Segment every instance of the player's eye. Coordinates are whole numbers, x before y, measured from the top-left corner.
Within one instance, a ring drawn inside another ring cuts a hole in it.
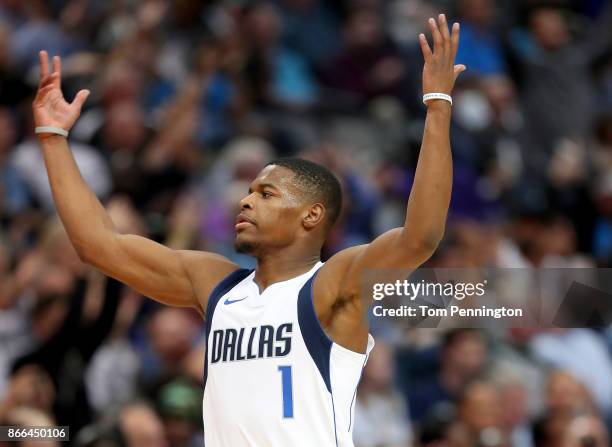
[[[272,196],[270,193],[263,191],[261,194],[264,199],[266,199]]]

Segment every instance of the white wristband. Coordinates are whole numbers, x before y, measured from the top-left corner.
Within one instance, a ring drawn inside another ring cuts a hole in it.
[[[428,101],[436,99],[439,99],[447,101],[448,101],[452,107],[453,101],[451,96],[443,93],[430,93],[423,95],[423,104],[427,104]]]
[[[61,128],[49,126],[40,126],[35,128],[35,133],[37,134],[48,133],[60,135],[64,137],[68,137],[69,132]]]

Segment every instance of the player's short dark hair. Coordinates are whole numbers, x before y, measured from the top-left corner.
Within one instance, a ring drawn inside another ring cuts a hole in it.
[[[337,178],[330,170],[323,166],[311,161],[303,159],[290,157],[286,157],[273,160],[267,164],[284,167],[292,171],[295,175],[294,180],[311,199],[322,202],[327,212],[327,228],[330,228],[336,221],[340,213],[342,205],[342,196],[341,185]]]

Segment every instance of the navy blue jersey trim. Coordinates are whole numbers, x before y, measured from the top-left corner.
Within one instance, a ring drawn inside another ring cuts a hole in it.
[[[204,388],[206,384],[208,373],[208,341],[215,309],[217,304],[221,298],[224,295],[246,277],[253,272],[253,270],[245,269],[238,269],[231,273],[225,278],[214,288],[209,297],[206,309],[205,321],[206,337],[207,348],[205,357],[204,374]]]
[[[330,359],[330,355],[333,342],[327,335],[322,328],[315,311],[313,295],[313,284],[318,272],[318,270],[304,285],[299,292],[298,299],[298,322],[305,344],[325,383],[327,389],[331,394]]]

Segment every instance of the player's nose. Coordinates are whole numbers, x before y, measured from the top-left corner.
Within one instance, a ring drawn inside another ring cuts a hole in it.
[[[240,200],[239,204],[240,210],[248,209],[252,209],[253,208],[252,203],[252,198],[253,194],[251,193],[246,196],[242,199]]]

